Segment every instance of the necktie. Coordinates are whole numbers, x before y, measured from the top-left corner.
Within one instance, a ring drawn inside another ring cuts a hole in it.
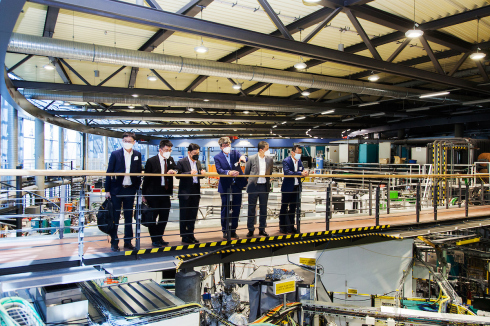
[[[165,178],[165,189],[168,190],[168,188],[169,178],[167,176],[163,177]],[[166,174],[167,172],[167,161],[168,160],[164,159],[164,173]]]

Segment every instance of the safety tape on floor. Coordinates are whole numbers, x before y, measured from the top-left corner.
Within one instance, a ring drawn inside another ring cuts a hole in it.
[[[331,241],[338,241],[348,239],[359,238],[373,236],[378,236],[390,238],[395,239],[403,239],[403,237],[398,236],[394,236],[381,233],[369,233],[365,234],[351,235],[334,238],[313,239],[309,240],[296,241],[283,243],[262,245],[245,248],[239,248],[225,249],[214,252],[214,254],[218,254],[240,252],[244,252],[252,250],[256,250],[272,248],[284,247],[288,246],[315,243]],[[210,254],[210,252],[204,252],[198,253],[187,254],[176,256],[177,259],[193,258]]]
[[[253,244],[272,241],[281,241],[301,238],[301,239],[331,235],[338,235],[347,233],[380,230],[390,228],[390,225],[384,225],[380,226],[363,227],[355,228],[327,231],[313,232],[306,233],[283,235],[267,237],[248,238],[244,239],[226,241],[209,242],[205,243],[175,246],[171,246],[160,248],[144,249],[129,251],[125,251],[125,256],[156,253],[185,250],[193,249],[212,248],[220,246],[234,245]]]

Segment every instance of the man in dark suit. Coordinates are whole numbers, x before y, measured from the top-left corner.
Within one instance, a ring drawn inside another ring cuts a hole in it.
[[[173,195],[173,177],[167,176],[158,177],[156,176],[145,176],[143,182],[142,189],[143,199],[152,209],[155,224],[150,225],[148,228],[152,242],[152,246],[157,247],[167,246],[169,243],[163,240],[163,236],[168,219],[171,205],[170,197]],[[168,140],[161,140],[159,146],[159,154],[147,160],[144,173],[171,174],[177,174],[177,167],[171,155],[173,144]]]
[[[259,201],[259,208],[260,212],[259,225],[259,235],[264,236],[268,236],[265,230],[266,226],[268,197],[270,189],[270,177],[249,177],[248,180],[247,190],[248,196],[248,216],[247,227],[249,231],[246,237],[253,237],[255,226],[257,198]],[[273,160],[269,150],[269,144],[265,141],[260,141],[258,145],[258,154],[251,156],[246,164],[245,175],[271,175],[273,168]]]
[[[205,174],[205,170],[201,169],[201,164],[199,160],[200,146],[196,144],[192,143],[188,147],[188,156],[178,161],[177,168],[180,174],[185,174],[196,175],[193,177],[182,177],[176,176],[180,181],[178,194],[179,198],[180,214],[180,233],[182,238],[182,242],[190,244],[200,243],[194,236],[194,227],[197,217],[200,199],[200,180],[198,180],[204,176],[197,176],[200,174]]]
[[[111,250],[116,252],[120,250],[118,246],[119,240],[117,234],[118,224],[121,212],[121,205],[123,208],[125,225],[124,230],[124,248],[134,250],[135,248],[131,243],[133,236],[133,229],[132,222],[133,216],[134,200],[136,192],[139,188],[141,183],[141,176],[121,176],[113,177],[107,176],[105,185],[106,197],[112,199],[114,210],[114,215],[116,226],[110,235],[111,239]],[[131,132],[127,132],[123,134],[123,148],[112,152],[109,159],[107,173],[142,173],[142,168],[141,153],[133,149],[135,142],[135,134]]]
[[[222,206],[221,213],[221,222],[223,234],[223,238],[226,238],[227,222],[227,214],[230,218],[229,221],[232,238],[238,239],[236,232],[238,225],[238,219],[241,207],[242,199],[242,189],[246,186],[247,182],[246,178],[241,177],[237,178],[225,177],[219,179],[218,191],[221,195]],[[237,151],[231,149],[231,141],[229,137],[221,137],[218,142],[221,149],[221,152],[214,157],[217,174],[234,176],[243,175],[240,165],[240,162],[246,163],[246,157],[242,155]],[[231,187],[231,204],[229,208],[228,203],[230,199],[230,185]]]
[[[284,178],[281,189],[282,194],[281,205],[279,220],[279,224],[280,232],[285,234],[290,233],[296,233],[297,231],[295,227],[295,214],[298,198],[298,194],[301,190],[301,178],[308,176],[308,171],[305,170],[301,161],[302,148],[298,145],[294,145],[291,151],[291,156],[289,156],[283,160],[283,171],[284,175],[298,175],[302,177],[293,178]]]

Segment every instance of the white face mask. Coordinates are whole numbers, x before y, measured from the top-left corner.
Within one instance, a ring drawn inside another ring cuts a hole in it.
[[[294,157],[298,162],[301,158],[301,154],[294,154]]]
[[[169,158],[171,153],[169,152],[163,152],[162,155],[163,158],[168,159]]]
[[[264,152],[264,155],[267,156],[272,156],[271,152],[269,151],[271,150],[268,150]]]
[[[134,144],[132,143],[123,142],[123,145],[124,149],[129,150],[131,150],[133,148]]]
[[[231,151],[231,146],[229,146],[224,148],[223,147],[223,151],[225,154],[229,154]]]

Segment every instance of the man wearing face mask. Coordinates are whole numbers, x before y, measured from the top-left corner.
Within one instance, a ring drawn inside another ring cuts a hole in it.
[[[163,236],[168,219],[171,205],[170,197],[173,195],[173,177],[167,176],[157,177],[159,176],[145,176],[142,187],[143,201],[146,201],[153,211],[154,220],[155,224],[150,225],[148,228],[152,242],[152,246],[157,247],[167,246],[169,243],[163,240]],[[177,174],[177,167],[171,155],[173,144],[168,140],[161,140],[159,147],[159,154],[147,160],[145,167],[145,174],[149,173],[166,174]]]
[[[298,194],[301,190],[301,177],[307,177],[309,172],[305,170],[301,161],[302,148],[298,145],[294,145],[291,151],[291,156],[289,156],[283,160],[283,171],[284,175],[296,175],[301,176],[296,178],[286,177],[284,178],[281,189],[282,195],[279,222],[280,233],[296,233],[297,231],[295,227],[295,213],[297,205]]]
[[[133,227],[132,222],[133,216],[134,200],[136,192],[139,188],[141,183],[141,177],[137,176],[121,176],[113,177],[107,176],[105,186],[106,198],[111,198],[113,203],[116,226],[110,235],[111,239],[111,250],[116,252],[120,250],[118,246],[119,241],[117,232],[121,211],[121,206],[123,207],[124,217],[124,248],[131,250],[135,249],[131,242],[133,235]],[[133,149],[135,142],[135,134],[131,132],[127,132],[123,134],[123,148],[112,152],[109,159],[107,173],[142,173],[142,168],[141,153]]]
[[[259,236],[268,236],[265,230],[266,226],[268,197],[270,189],[270,178],[266,177],[249,177],[248,180],[247,190],[248,196],[248,214],[247,227],[249,231],[246,237],[253,237],[255,226],[256,212],[257,198],[259,201],[259,209],[260,213],[259,222]],[[258,154],[251,156],[246,164],[245,175],[271,175],[273,167],[273,160],[269,150],[269,144],[264,141],[260,141],[258,145]]]
[[[237,178],[225,177],[219,179],[218,191],[221,195],[222,206],[221,213],[221,222],[223,234],[223,238],[226,238],[227,222],[227,215],[229,215],[229,221],[231,233],[231,237],[235,239],[239,238],[236,233],[236,230],[238,226],[238,219],[241,207],[242,199],[242,189],[246,186],[247,182],[246,178],[240,177]],[[214,157],[217,174],[234,176],[243,175],[243,172],[240,166],[240,162],[246,163],[246,157],[242,155],[237,151],[231,149],[231,141],[229,137],[221,137],[218,142],[221,152]],[[231,187],[231,203],[228,205],[230,194],[230,185]]]
[[[194,175],[194,177],[183,177],[175,176],[180,180],[178,196],[179,196],[180,216],[180,233],[183,243],[195,244],[200,242],[194,237],[194,227],[197,217],[200,199],[200,180],[198,180],[204,176],[197,176],[200,174],[205,174],[205,170],[201,169],[201,164],[199,160],[200,146],[196,144],[192,143],[188,146],[188,156],[178,161],[177,168],[180,174],[187,174]]]

